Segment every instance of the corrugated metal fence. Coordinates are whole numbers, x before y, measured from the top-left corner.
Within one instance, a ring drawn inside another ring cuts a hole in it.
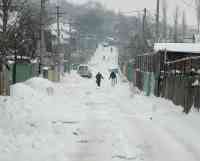
[[[198,111],[200,108],[200,87],[198,82],[200,82],[200,76],[198,75],[194,76],[176,75],[178,76],[173,75],[172,76],[163,78],[164,79],[160,81],[160,96],[173,101],[173,103],[177,105],[182,105],[180,106],[184,107],[184,112],[188,113],[193,105]],[[196,85],[195,83],[196,81]]]

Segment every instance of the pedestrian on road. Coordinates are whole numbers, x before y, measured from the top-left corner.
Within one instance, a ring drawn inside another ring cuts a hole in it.
[[[102,86],[101,85],[101,79],[104,79],[101,73],[99,71],[96,76],[96,82],[98,87]]]
[[[110,78],[111,80],[111,85],[113,86],[117,84],[117,76],[115,72],[113,70],[110,74],[109,80]]]

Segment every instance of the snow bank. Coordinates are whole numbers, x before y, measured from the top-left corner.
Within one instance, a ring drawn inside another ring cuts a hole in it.
[[[16,84],[11,86],[11,96],[16,97],[32,97],[37,95],[36,91],[32,88],[27,85],[26,85],[22,83],[18,83]]]
[[[54,84],[50,81],[46,79],[36,77],[34,78],[33,78],[25,82],[25,85],[27,85],[33,89],[39,92],[41,92],[46,93],[48,88],[54,88]]]
[[[45,79],[41,78],[34,78],[25,82],[16,84],[11,87],[11,97],[0,97],[0,161],[11,161],[18,160],[23,161],[27,160],[34,161],[36,160],[41,161],[45,160],[52,161],[59,161],[63,160],[65,154],[63,144],[63,137],[58,137],[60,128],[58,129],[57,125],[50,123],[55,120],[59,120],[61,114],[56,115],[56,103],[51,103],[53,102],[52,97],[47,97],[46,92],[46,88],[54,88],[55,85],[51,82]]]
[[[16,97],[30,98],[37,97],[41,95],[48,94],[48,89],[50,88],[52,91],[54,88],[54,84],[48,80],[47,79],[39,78],[33,78],[23,83],[18,83],[14,85],[11,86],[11,96]]]

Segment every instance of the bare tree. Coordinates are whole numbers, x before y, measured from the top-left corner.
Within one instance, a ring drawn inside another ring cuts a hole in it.
[[[0,18],[2,22],[1,31],[1,37],[2,37],[0,41],[1,47],[1,52],[4,56],[6,53],[6,49],[7,33],[6,35],[8,23],[9,17],[9,13],[11,9],[12,0],[2,0],[0,5],[1,5],[0,11],[1,10]]]
[[[174,35],[173,40],[174,38],[174,42],[178,42],[178,24],[179,12],[179,8],[180,7],[176,6],[174,20]]]
[[[3,24],[2,29],[3,29],[3,33],[5,33],[7,31],[7,27],[9,16],[9,12],[11,9],[12,0],[2,0],[1,5],[2,15],[1,16]]]
[[[9,37],[10,32],[13,31],[13,27],[14,29],[17,25],[17,22],[19,19],[21,11],[24,5],[27,1],[28,0],[3,0],[1,1],[0,2],[0,21],[2,22],[2,26],[0,28],[0,35],[1,33],[0,44],[1,48],[0,51],[0,55],[6,56],[8,51],[9,46],[8,48],[10,42]]]

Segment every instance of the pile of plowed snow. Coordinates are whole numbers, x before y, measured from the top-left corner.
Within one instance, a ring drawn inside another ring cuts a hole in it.
[[[18,83],[12,86],[11,87],[11,96],[16,97],[21,97],[25,98],[38,97],[40,95],[48,94],[47,88],[54,88],[54,84],[48,80],[47,79],[39,78],[33,78],[23,83]]]
[[[49,101],[49,99],[45,99],[48,94],[47,92],[47,88],[49,87],[53,88],[54,84],[48,80],[47,79],[39,78],[33,78],[25,82],[16,84],[11,86],[11,97],[0,97],[0,129],[3,129],[7,131],[10,130],[15,132],[20,131],[24,132],[28,130],[29,132],[30,126],[35,126],[31,122],[29,126],[29,121],[36,120],[40,117],[42,118],[43,117],[38,115],[44,113],[42,112],[46,109],[43,109],[43,111],[40,111],[43,104]]]
[[[50,87],[53,88],[54,84],[48,80],[46,79],[35,77],[37,78],[33,78],[25,82],[25,84],[38,91],[46,93],[46,89]]]
[[[36,96],[37,94],[35,90],[29,86],[26,85],[22,83],[17,83],[19,84],[16,84],[12,86],[11,87],[10,95],[14,97],[21,97],[23,98]]]

